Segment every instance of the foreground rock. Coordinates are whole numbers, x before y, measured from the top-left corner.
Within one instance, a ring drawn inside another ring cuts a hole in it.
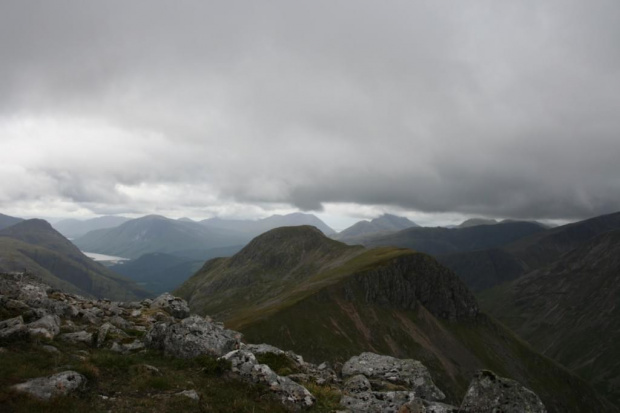
[[[180,298],[173,296],[169,293],[165,293],[154,299],[150,305],[151,308],[160,308],[164,310],[174,317],[180,319],[186,318],[190,316],[190,311],[186,301]]]
[[[268,385],[271,390],[280,400],[284,404],[294,410],[299,410],[313,406],[315,402],[314,396],[304,387],[286,377],[280,376],[273,372],[269,366],[263,364],[259,364],[254,354],[245,350],[235,350],[223,356],[223,359],[230,361],[232,366],[232,371],[239,374],[243,378],[252,383],[260,383]]]
[[[414,392],[420,397],[427,400],[441,400],[445,399],[444,393],[435,386],[428,370],[423,364],[418,361],[410,359],[405,360],[366,352],[358,356],[353,357],[344,364],[342,370],[343,377],[353,376],[361,374],[368,378],[375,389],[387,388],[391,384],[401,385]]]
[[[519,413],[523,412],[534,413],[546,413],[546,409],[537,395],[517,382],[513,380],[502,378],[490,371],[483,370],[478,372],[471,382],[462,404],[462,410],[467,412],[484,413],[493,413],[497,412],[508,413]]]
[[[23,383],[12,386],[13,390],[30,394],[32,396],[42,400],[48,400],[54,397],[66,395],[83,387],[87,381],[84,376],[74,371],[66,371],[47,377],[36,378]]]
[[[156,323],[146,336],[145,343],[147,347],[164,351],[165,354],[180,358],[191,358],[206,354],[219,357],[235,349],[239,348],[242,335],[232,330],[228,330],[197,315],[193,315],[179,322],[166,322]]]

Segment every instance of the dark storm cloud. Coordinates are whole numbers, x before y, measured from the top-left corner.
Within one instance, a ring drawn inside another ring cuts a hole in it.
[[[411,210],[529,218],[578,218],[620,209],[620,138],[620,50],[615,44],[620,35],[620,5],[613,1],[527,1],[510,4],[488,0],[472,2],[424,1],[204,2],[155,2],[12,1],[0,4],[0,148],[9,160],[0,169],[6,180],[0,186],[0,206],[48,197],[96,211],[135,211],[152,204],[204,207],[230,204],[273,205],[291,204],[303,210],[320,210],[325,203],[388,205]]]

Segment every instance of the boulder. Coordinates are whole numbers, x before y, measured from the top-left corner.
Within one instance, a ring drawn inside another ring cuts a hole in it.
[[[128,343],[120,344],[118,342],[114,342],[110,350],[124,354],[145,349],[145,344],[136,338],[132,343]]]
[[[364,392],[346,395],[343,396],[340,401],[341,406],[353,413],[398,413],[402,406],[415,400],[415,392],[397,391],[391,391],[389,392]]]
[[[222,357],[222,358],[231,362],[232,371],[239,374],[245,380],[252,383],[258,383],[267,385],[270,389],[279,399],[284,405],[293,410],[299,410],[313,406],[315,402],[315,398],[306,388],[286,377],[280,376],[273,372],[269,366],[258,363],[253,353],[245,350],[235,350]]]
[[[402,385],[415,392],[417,396],[424,399],[437,401],[442,400],[446,397],[443,392],[435,386],[428,370],[423,364],[418,361],[411,359],[397,359],[393,357],[375,354],[366,352],[358,356],[354,356],[343,365],[342,372],[343,377],[348,377],[360,374],[366,376],[377,390],[392,384]]]
[[[0,321],[0,339],[9,339],[20,338],[24,337],[28,335],[28,330],[24,324],[22,316],[17,317],[13,318],[2,321]]]
[[[28,328],[30,336],[43,336],[47,338],[52,339],[59,334],[60,330],[60,318],[56,315],[46,315],[38,320],[28,324],[25,326]]]
[[[510,413],[518,413],[522,412],[535,413],[546,413],[545,407],[536,394],[519,383],[513,380],[500,377],[488,370],[481,370],[476,374],[472,380],[461,405],[461,411],[474,413],[493,413],[497,412]]]
[[[200,355],[207,354],[219,357],[239,347],[241,337],[241,333],[226,329],[199,316],[194,315],[178,322],[170,323],[164,322],[154,324],[145,337],[145,343],[147,347],[162,350],[168,355],[181,358],[192,358]]]
[[[345,382],[344,389],[347,393],[357,393],[368,392],[372,390],[372,386],[366,376],[360,374],[351,377]]]
[[[164,293],[153,300],[149,307],[154,308],[160,308],[167,312],[174,317],[179,319],[183,319],[190,316],[190,311],[186,301],[180,298],[173,296],[168,293]]]
[[[77,390],[86,384],[87,380],[84,376],[74,371],[66,371],[47,377],[36,378],[23,383],[12,386],[13,389],[19,392],[25,392],[38,399],[47,400],[54,397],[68,394]]]
[[[61,340],[76,344],[81,343],[89,345],[93,345],[93,334],[85,331],[80,331],[78,332],[61,334],[59,337]]]

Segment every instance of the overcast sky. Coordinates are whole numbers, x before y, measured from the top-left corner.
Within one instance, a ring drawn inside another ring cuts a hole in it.
[[[313,211],[333,222],[391,211],[429,222],[472,216],[573,220],[620,210],[620,2],[571,0],[471,1],[363,1],[359,0],[267,1],[49,1],[0,1],[0,212],[21,216],[75,216],[158,213],[179,217],[261,217],[277,212]]]

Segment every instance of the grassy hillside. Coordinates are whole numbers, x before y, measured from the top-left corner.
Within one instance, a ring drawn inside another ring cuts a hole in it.
[[[489,368],[520,381],[540,395],[551,412],[614,411],[588,385],[552,361],[537,353],[507,330],[478,311],[474,297],[456,276],[430,256],[401,248],[383,248],[367,250],[331,241],[309,228],[285,228],[276,230],[259,237],[233,258],[211,260],[176,292],[188,300],[193,311],[214,315],[226,322],[227,326],[242,331],[250,342],[265,342],[294,350],[310,360],[340,362],[363,351],[417,358],[429,367],[439,386],[446,390],[452,402],[460,400],[473,373],[480,368]]]
[[[23,221],[23,219],[10,216],[2,214],[0,214],[0,230],[9,227],[22,221]]]
[[[148,295],[145,291],[129,280],[107,269],[84,255],[69,241],[51,227],[47,222],[40,220],[27,220],[0,231],[0,271],[26,271],[34,273],[53,286],[84,295],[121,300],[137,299]]]
[[[617,305],[620,300],[620,230],[604,233],[566,254],[554,263],[530,273],[508,284],[484,291],[480,296],[483,307],[524,338],[544,354],[558,361],[594,385],[600,392],[609,396],[612,401],[620,404],[620,348],[617,344],[620,339],[620,309]]]

